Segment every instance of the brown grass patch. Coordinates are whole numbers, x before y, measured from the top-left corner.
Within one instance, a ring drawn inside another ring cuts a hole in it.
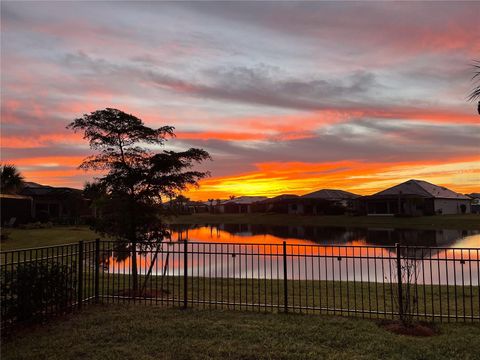
[[[401,335],[420,337],[429,337],[434,336],[439,334],[438,330],[433,324],[427,323],[416,323],[409,325],[402,324],[401,322],[398,321],[394,322],[381,322],[380,325],[383,328],[388,331],[396,334]]]

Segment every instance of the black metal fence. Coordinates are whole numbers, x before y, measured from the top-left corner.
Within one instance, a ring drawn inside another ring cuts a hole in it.
[[[171,306],[312,313],[379,318],[407,317],[431,321],[480,321],[480,248],[440,248],[393,246],[334,246],[279,243],[206,243],[185,241],[167,242],[137,246],[134,253],[128,244],[97,240],[75,244],[4,252],[0,252],[2,285],[1,300],[2,327],[18,322],[63,313],[92,302],[114,303],[121,302],[140,302]]]

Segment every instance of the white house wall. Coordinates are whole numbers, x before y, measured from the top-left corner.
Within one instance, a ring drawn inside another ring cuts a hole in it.
[[[434,207],[435,213],[440,213],[441,209],[441,214],[445,215],[452,214],[462,214],[461,207],[462,204],[466,206],[466,213],[471,213],[470,200],[447,199],[434,199]]]

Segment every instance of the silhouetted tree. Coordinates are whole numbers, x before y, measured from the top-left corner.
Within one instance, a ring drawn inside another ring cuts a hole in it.
[[[187,212],[188,210],[187,206],[190,201],[190,199],[180,194],[175,198],[170,201],[170,207],[175,214],[183,214]]]
[[[473,68],[474,66],[474,74],[472,80],[479,85],[475,86],[471,92],[468,97],[469,101],[478,101],[477,110],[480,116],[480,61],[474,61]]]
[[[173,201],[177,204],[181,206],[183,206],[187,205],[190,200],[188,197],[184,197],[186,196],[179,194]]]
[[[101,216],[101,208],[104,203],[108,198],[105,187],[101,183],[95,182],[86,182],[84,186],[83,193],[84,198],[91,201],[91,206],[94,211],[94,215],[96,218]]]
[[[14,194],[21,190],[24,185],[24,179],[23,177],[14,165],[8,164],[4,164],[0,166],[0,173],[1,181],[0,192],[3,194]]]
[[[85,159],[79,167],[85,170],[104,170],[106,174],[87,186],[85,192],[91,196],[98,195],[95,199],[102,216],[96,219],[93,228],[98,232],[116,239],[116,253],[132,257],[131,266],[133,293],[138,294],[139,286],[138,282],[137,251],[156,243],[156,249],[163,239],[171,237],[169,231],[161,221],[163,198],[172,198],[179,192],[185,190],[190,186],[198,186],[198,181],[209,173],[190,170],[194,164],[210,158],[209,154],[201,149],[191,148],[183,152],[165,151],[155,153],[144,145],[163,146],[167,138],[174,136],[174,127],[166,126],[155,129],[146,126],[139,118],[116,109],[109,108],[90,113],[74,120],[67,128],[77,131],[82,131],[91,148],[97,153]]]
[[[209,209],[212,214],[214,211],[213,204],[214,200],[213,198],[209,198],[208,201],[210,205],[209,204]]]

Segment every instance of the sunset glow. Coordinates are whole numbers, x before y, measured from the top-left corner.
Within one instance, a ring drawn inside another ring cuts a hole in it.
[[[16,164],[26,180],[45,184],[80,188],[97,174],[77,169],[83,159],[92,153],[83,137],[64,128],[68,123],[85,113],[108,107],[117,108],[135,115],[152,127],[175,125],[177,137],[168,141],[166,148],[176,150],[197,146],[209,151],[213,159],[202,164],[200,170],[210,170],[211,176],[185,195],[193,199],[226,198],[231,195],[258,195],[303,194],[323,188],[337,188],[361,194],[369,194],[411,178],[422,179],[463,193],[480,192],[480,127],[475,105],[465,100],[472,87],[472,60],[480,58],[480,3],[343,3],[262,3],[118,2],[113,6],[107,2],[40,2],[1,2],[1,15],[1,161]]]

